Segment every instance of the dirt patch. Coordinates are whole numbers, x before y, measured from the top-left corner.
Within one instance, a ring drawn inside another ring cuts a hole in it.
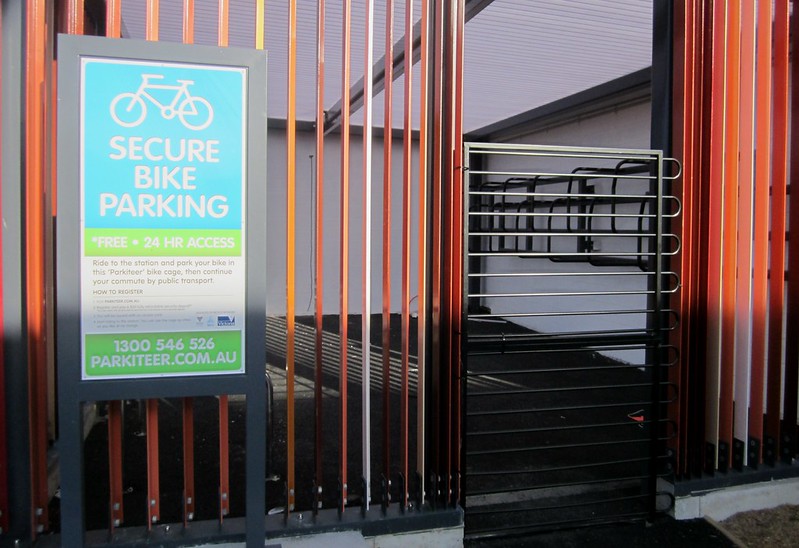
[[[799,541],[799,506],[793,505],[784,505],[772,509],[749,511],[737,514],[721,522],[721,526],[746,546],[753,547],[767,546],[771,548],[790,547],[795,547]]]

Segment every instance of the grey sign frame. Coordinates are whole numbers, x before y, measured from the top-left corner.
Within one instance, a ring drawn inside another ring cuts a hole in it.
[[[215,47],[94,37],[59,35],[58,40],[58,175],[57,276],[57,353],[62,542],[66,546],[84,546],[85,539],[83,424],[81,410],[84,402],[173,397],[187,397],[237,394],[246,396],[246,541],[248,546],[262,545],[265,537],[265,483],[266,429],[266,390],[264,377],[265,347],[266,287],[266,131],[267,125],[266,102],[267,56],[264,50]],[[80,221],[80,63],[84,56],[126,60],[185,63],[242,68],[247,71],[246,170],[246,279],[245,370],[244,374],[131,379],[81,380]]]

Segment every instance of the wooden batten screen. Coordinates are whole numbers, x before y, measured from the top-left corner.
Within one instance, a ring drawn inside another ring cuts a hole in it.
[[[790,197],[790,181],[799,175],[799,163],[795,158],[796,142],[789,148],[789,139],[799,134],[799,105],[796,101],[799,64],[789,62],[789,48],[799,45],[799,19],[787,0],[743,2],[712,2],[692,1],[676,3],[675,38],[674,153],[685,167],[677,192],[682,198],[684,211],[682,233],[683,249],[678,266],[683,285],[675,307],[681,311],[681,329],[675,335],[682,350],[679,371],[680,399],[673,411],[680,425],[677,443],[678,468],[683,478],[732,469],[744,470],[791,461],[797,454],[797,392],[799,365],[799,311],[799,238],[788,236],[799,224],[799,199]]]
[[[395,0],[316,0],[314,31],[306,32],[308,8],[296,0],[236,2],[228,0],[62,0],[27,0],[24,11],[23,203],[21,212],[26,348],[29,430],[29,526],[15,531],[23,536],[51,532],[55,524],[48,513],[54,494],[48,482],[48,450],[56,446],[54,324],[55,125],[57,102],[55,39],[56,33],[206,43],[265,49],[268,28],[280,28],[287,39],[284,60],[270,54],[270,66],[286,67],[282,78],[286,110],[276,114],[285,144],[285,179],[269,182],[285,188],[285,257],[274,257],[285,264],[285,329],[280,337],[285,359],[285,393],[279,394],[285,451],[267,491],[278,492],[286,520],[295,511],[338,509],[342,514],[357,499],[367,511],[372,500],[386,511],[404,512],[417,508],[454,508],[460,498],[460,337],[462,278],[462,95],[465,1]],[[209,407],[192,398],[163,402],[151,399],[138,405],[141,429],[131,433],[125,401],[97,402],[108,426],[102,474],[92,479],[104,484],[99,513],[112,537],[120,526],[144,526],[149,533],[167,521],[188,523],[213,513],[220,526],[243,510],[235,505],[246,486],[231,472],[239,459],[234,447],[238,417],[234,399],[220,394]],[[309,245],[296,230],[303,142],[298,138],[298,104],[309,81],[315,88],[314,125],[314,239]],[[349,284],[359,278],[365,290],[361,308],[369,307],[372,283],[383,281],[382,365],[371,348],[369,315],[364,313],[359,366],[348,334]],[[381,167],[385,173],[384,226],[385,272],[371,271],[371,191],[383,181],[372,172],[373,144],[386,150]],[[310,285],[313,296],[314,355],[307,363],[299,354],[309,327],[297,319],[296,297]],[[338,333],[323,331],[323,279],[333,279],[338,286]],[[313,373],[303,381],[313,385],[313,421],[297,422],[295,391],[308,369]],[[5,434],[0,430],[0,526],[6,534]],[[213,448],[200,447],[199,411],[210,408],[214,415]],[[323,235],[338,232],[338,268],[324,267]],[[352,181],[363,177],[363,225],[350,224],[350,198],[360,191]],[[312,281],[298,274],[298,245],[310,248],[315,260]],[[383,91],[386,130],[372,137],[372,117],[379,92]],[[323,349],[323,337],[338,337],[334,385],[328,380],[331,358]],[[350,234],[363,240],[362,263],[350,271]],[[310,74],[303,74],[302,42],[314,44],[317,56]],[[146,478],[133,499],[127,473],[134,464]],[[358,56],[353,44],[365,43],[365,85],[352,59]],[[146,446],[134,460],[127,440],[132,434],[145,438]],[[165,464],[170,448],[174,448],[183,473],[170,474]],[[355,414],[346,389],[355,382],[363,404]],[[324,203],[325,185],[336,185],[341,204]],[[391,221],[392,189],[400,189],[401,214]],[[313,460],[313,478],[295,473],[302,459]],[[241,17],[233,17],[244,8],[251,43],[242,44]],[[325,151],[341,168],[335,177],[325,171]],[[375,11],[387,17],[389,30],[379,37]],[[0,356],[0,403],[4,378],[9,356]],[[340,82],[335,98],[325,86],[325,78]],[[340,220],[324,225],[323,206],[327,215],[338,210]],[[362,145],[363,168],[350,159]],[[400,327],[391,324],[391,312],[401,310]],[[211,476],[200,467],[210,459],[215,463]],[[322,442],[327,432],[334,432],[339,443]],[[381,462],[372,464],[371,447],[381,453]],[[285,11],[285,27],[270,27]],[[176,436],[169,436],[165,424],[177,423]],[[389,261],[391,249],[400,248],[399,260]],[[392,160],[391,137],[401,143]],[[399,350],[388,350],[392,339],[402,340]],[[323,419],[323,403],[337,412]],[[382,373],[382,378],[369,379],[370,368]],[[340,46],[325,38],[340,33]],[[349,441],[361,430],[359,448]],[[372,414],[382,421],[375,427],[369,421]],[[295,449],[313,445],[313,453]],[[202,499],[210,484],[211,500]],[[323,466],[336,460],[335,471]],[[390,284],[401,277],[399,290]]]

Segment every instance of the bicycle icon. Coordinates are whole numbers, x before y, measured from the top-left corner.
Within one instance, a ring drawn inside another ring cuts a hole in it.
[[[177,80],[178,85],[172,85],[160,83],[152,83],[152,80],[161,80],[165,76],[154,74],[142,74],[142,82],[136,92],[123,92],[116,96],[110,104],[110,112],[114,121],[122,127],[134,127],[140,125],[147,115],[147,100],[158,108],[163,118],[169,120],[177,116],[183,125],[188,129],[198,131],[204,129],[210,125],[213,119],[213,110],[209,102],[203,97],[191,95],[187,88],[195,82],[191,80]],[[169,91],[175,91],[174,95],[168,104],[163,103],[149,92],[154,90]]]

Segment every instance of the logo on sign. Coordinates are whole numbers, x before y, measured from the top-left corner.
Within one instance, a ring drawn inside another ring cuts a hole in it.
[[[221,315],[217,317],[217,326],[222,327],[236,326],[235,315]]]
[[[148,102],[156,107],[164,119],[171,120],[177,116],[184,127],[191,130],[199,131],[208,127],[213,120],[214,113],[209,101],[202,97],[190,94],[189,87],[194,84],[193,80],[176,80],[177,84],[153,83],[164,79],[164,75],[154,74],[141,74],[142,80],[137,92],[123,92],[114,97],[110,105],[110,112],[113,119],[118,125],[125,127],[136,127],[144,121],[148,112]]]

